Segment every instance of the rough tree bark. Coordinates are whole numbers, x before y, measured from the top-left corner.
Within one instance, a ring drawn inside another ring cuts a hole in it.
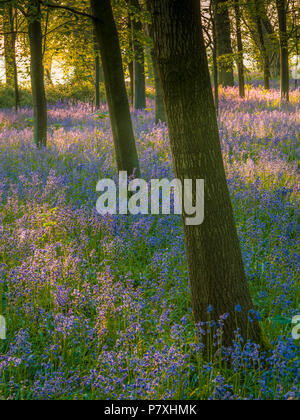
[[[219,135],[201,23],[199,0],[148,0],[153,20],[156,55],[161,77],[166,108],[175,174],[180,179],[205,179],[205,220],[201,226],[185,226],[184,231],[192,295],[193,310],[196,322],[206,322],[212,317],[216,319],[227,312],[230,316],[225,324],[223,340],[224,345],[231,346],[235,331],[238,326],[243,337],[247,337],[256,342],[261,342],[261,331],[258,322],[249,323],[248,314],[253,307],[245,275],[243,264],[222,158]],[[214,312],[208,315],[209,304],[213,306]]]
[[[218,52],[219,70],[219,81],[221,85],[226,86],[234,86],[233,58],[233,52],[231,42],[231,35],[229,13],[228,6],[228,2],[224,0],[214,0],[216,13],[215,14],[216,24],[217,46]]]
[[[116,155],[117,165],[119,171],[127,171],[130,176],[135,173],[136,177],[140,175],[139,163],[130,112],[124,77],[123,67],[117,28],[114,20],[112,8],[110,0],[91,0],[91,6],[93,14],[95,17],[94,22],[97,39],[100,49],[108,103]]]
[[[47,106],[45,90],[43,60],[43,41],[41,25],[41,17],[39,1],[37,0],[31,0],[28,6],[28,29],[31,57],[31,77],[32,93],[34,113],[34,140],[38,148],[45,147],[47,142]]]
[[[243,44],[242,40],[241,21],[241,14],[239,0],[234,0],[235,17],[236,23],[237,49],[238,47],[238,69],[239,89],[239,93],[241,98],[245,98],[245,86],[244,65],[244,61]]]
[[[6,72],[6,85],[14,89],[15,99],[15,107],[16,111],[18,110],[20,98],[19,98],[18,75],[16,59],[16,38],[14,18],[14,10],[11,4],[5,4],[4,7],[3,21],[4,39],[5,64]]]
[[[287,4],[286,0],[276,0],[276,4],[278,13],[279,28],[280,38],[280,78],[281,96],[281,100],[287,102],[289,101],[289,56],[288,45],[287,22]]]

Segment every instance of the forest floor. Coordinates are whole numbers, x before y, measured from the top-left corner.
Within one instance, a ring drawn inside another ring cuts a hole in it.
[[[3,290],[2,310],[7,322],[7,341],[0,341],[0,399],[299,399],[299,343],[292,338],[292,317],[300,314],[299,259],[299,176],[300,90],[292,92],[290,105],[280,107],[279,92],[274,90],[268,93],[258,88],[247,92],[247,98],[241,101],[235,88],[221,93],[220,128],[224,158],[246,270],[253,298],[264,330],[273,346],[269,354],[262,354],[253,343],[241,343],[238,334],[231,357],[222,354],[210,361],[202,361],[198,336],[193,321],[180,217],[175,216],[119,217],[100,217],[96,212],[96,185],[99,179],[116,177],[109,120],[105,107],[96,114],[88,104],[58,104],[49,107],[49,148],[38,152],[32,143],[32,110],[23,108],[17,116],[12,110],[0,110],[0,286]],[[143,179],[173,177],[166,126],[154,124],[153,104],[149,102],[149,110],[133,114]]]

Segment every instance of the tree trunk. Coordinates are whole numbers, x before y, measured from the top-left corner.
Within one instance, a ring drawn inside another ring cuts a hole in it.
[[[151,55],[152,59],[154,76],[155,86],[155,122],[157,123],[162,122],[166,122],[167,121],[164,102],[163,95],[160,78],[159,76],[159,72],[158,68],[154,51],[154,49],[151,50]]]
[[[133,61],[132,61],[128,63],[128,68],[130,79],[130,103],[133,109],[134,105],[134,65]]]
[[[6,69],[6,86],[14,88],[15,98],[15,107],[16,111],[18,111],[20,98],[19,97],[18,76],[16,58],[16,37],[14,19],[14,11],[12,5],[6,5],[4,8],[3,22],[4,36],[5,65]]]
[[[176,177],[180,179],[205,180],[205,220],[201,226],[184,226],[185,239],[192,295],[193,310],[196,322],[205,322],[212,318],[217,319],[226,313],[230,315],[224,326],[223,344],[231,347],[237,327],[244,338],[248,337],[255,342],[260,342],[261,332],[258,322],[249,323],[248,315],[253,306],[247,283],[223,164],[215,109],[214,105],[207,59],[201,25],[200,8],[200,0],[148,0],[151,8],[155,38],[155,49],[162,82],[168,122],[171,146]],[[215,309],[212,314],[208,314],[209,304]]]
[[[137,177],[140,174],[139,163],[130,113],[129,105],[124,78],[123,67],[118,34],[114,19],[110,0],[91,0],[91,4],[93,15],[97,18],[94,20],[95,26],[95,31],[100,49],[110,116],[116,154],[117,165],[119,171],[127,171],[129,175],[135,174]]]
[[[275,32],[274,28],[268,16],[266,7],[266,3],[262,0],[257,0],[260,4],[260,15],[262,23],[263,34],[264,38],[264,42],[269,59],[269,65],[270,77],[278,77],[280,73],[280,57],[279,44]]]
[[[53,87],[54,86],[52,78],[52,64],[53,60],[52,56],[47,57],[47,59],[45,59],[45,52],[44,55],[44,61],[43,59],[44,66],[44,70],[47,84]]]
[[[235,0],[234,5],[235,10],[236,28],[237,37],[238,57],[238,69],[239,89],[239,93],[241,98],[245,98],[245,87],[244,66],[244,61],[243,44],[242,40],[241,21],[241,15],[239,3],[240,0]]]
[[[94,44],[95,64],[95,105],[96,109],[99,109],[100,107],[100,53],[98,44],[95,33],[94,36]]]
[[[141,110],[146,108],[146,90],[145,67],[145,61],[144,48],[143,44],[140,40],[140,36],[142,32],[143,28],[141,21],[134,17],[131,19],[133,38],[134,62],[134,108],[137,110]],[[140,6],[138,0],[130,0],[130,4],[135,8],[137,12],[140,12]]]
[[[31,77],[32,93],[34,112],[34,140],[38,148],[45,147],[47,142],[47,106],[44,79],[43,56],[43,48],[40,9],[39,2],[35,0],[29,5],[28,29],[31,57]]]
[[[295,32],[295,36],[296,54],[297,58],[296,65],[297,67],[299,63],[299,48],[298,33],[300,28],[297,27],[298,20],[297,9],[295,5],[295,0],[293,0],[292,4],[293,18],[293,24],[296,28]],[[298,86],[298,80],[296,76],[295,81],[295,90]]]
[[[287,22],[287,7],[286,0],[276,0],[276,4],[278,13],[279,26],[280,38],[280,78],[281,96],[281,100],[287,102],[289,101],[289,56],[288,45]]]
[[[145,67],[144,54],[143,52],[143,57],[135,60],[134,65],[134,106],[136,110],[142,110],[146,108],[146,100]]]
[[[271,76],[276,77],[280,74],[279,44],[276,38],[275,32],[267,14],[264,0],[249,0],[245,5],[249,17],[250,27],[252,26],[254,30],[250,30],[252,38],[259,49],[262,61],[262,66],[264,68],[265,89],[269,84],[269,80]]]
[[[211,5],[211,13],[212,25],[213,47],[213,67],[214,89],[214,100],[217,116],[219,112],[219,86],[218,71],[217,50],[217,46],[216,25],[216,21],[215,17],[216,13],[215,7],[212,0]]]
[[[221,85],[225,86],[234,86],[233,58],[233,52],[231,42],[231,35],[229,14],[228,5],[225,0],[214,0],[215,4],[216,16],[216,24],[217,46],[218,50],[219,72],[219,81]]]
[[[159,72],[156,59],[154,47],[154,43],[151,47],[151,56],[153,68],[155,87],[155,121],[156,123],[163,122],[167,122],[164,103],[162,90],[161,83],[159,75]],[[149,36],[151,37],[153,43],[153,30],[152,23],[148,25],[149,32]]]
[[[134,105],[134,65],[133,56],[134,52],[133,41],[133,30],[132,26],[130,13],[129,12],[128,21],[129,42],[130,58],[129,56],[128,67],[130,79],[130,99],[131,99],[130,103],[133,109]]]
[[[262,60],[264,77],[264,88],[267,90],[271,89],[270,88],[270,62],[268,52],[265,43],[263,32],[262,19],[261,20],[259,9],[256,9],[256,23],[257,33],[258,33],[261,52],[261,56]]]

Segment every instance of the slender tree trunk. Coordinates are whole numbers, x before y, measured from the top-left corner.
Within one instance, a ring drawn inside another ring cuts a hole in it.
[[[263,66],[264,80],[264,88],[267,90],[271,89],[270,88],[270,64],[268,52],[265,43],[263,32],[261,19],[259,15],[257,15],[257,29],[259,37],[261,48],[261,54]]]
[[[223,0],[214,0],[215,4],[216,16],[215,15],[216,23],[217,46],[218,48],[218,57],[220,73],[219,78],[220,84],[224,86],[234,86],[233,56],[233,52],[231,42],[231,34],[229,14],[228,5],[227,1]]]
[[[134,65],[133,61],[132,61],[128,63],[128,67],[130,79],[130,103],[133,108],[134,106]]]
[[[100,55],[99,46],[96,37],[95,33],[94,36],[94,45],[95,65],[95,103],[96,109],[99,109],[100,107]]]
[[[214,99],[216,111],[216,112],[218,116],[219,110],[219,88],[218,71],[217,50],[217,46],[216,25],[216,21],[215,17],[216,13],[215,7],[212,0],[211,5],[212,30],[213,40],[213,67],[214,89]]]
[[[146,108],[146,88],[145,71],[145,67],[144,54],[143,52],[143,57],[140,56],[140,58],[135,60],[134,65],[134,105],[136,110],[142,110]]]
[[[238,69],[239,89],[239,93],[241,98],[245,98],[245,86],[244,65],[244,61],[243,44],[242,40],[241,21],[241,15],[239,3],[240,0],[235,0],[234,5],[235,10],[236,28],[237,37],[238,57]]]
[[[113,135],[116,153],[117,166],[119,171],[127,171],[130,175],[134,174],[138,177],[140,174],[139,163],[130,112],[124,77],[123,67],[118,34],[114,19],[110,0],[91,0],[91,4],[93,15],[97,18],[94,20],[96,35],[100,49],[110,116]]]
[[[13,87],[14,81],[14,72],[15,50],[13,47],[13,34],[11,34],[12,8],[12,6],[8,4],[4,8],[3,21],[4,43],[5,66],[6,76],[6,85],[9,87]]]
[[[20,98],[19,98],[18,75],[16,59],[16,37],[14,19],[14,11],[12,5],[9,4],[4,7],[3,25],[4,31],[4,47],[5,53],[6,75],[6,83],[8,87],[12,87],[14,89],[15,99],[15,107],[16,111],[18,111]]]
[[[254,23],[254,30],[250,32],[254,42],[258,45],[261,52],[262,57],[266,52],[268,56],[269,68],[270,76],[278,77],[280,73],[280,57],[279,44],[276,36],[275,31],[269,18],[267,13],[265,0],[249,0],[243,3],[244,7],[248,13],[250,24],[252,27]],[[261,29],[260,30],[257,25],[258,17],[260,22]],[[263,43],[261,43],[261,37],[263,37]],[[262,35],[258,32],[261,30]]]
[[[156,58],[154,53],[154,49],[151,50],[151,55],[152,59],[154,76],[155,86],[155,119],[156,123],[162,122],[166,122],[167,120],[165,111],[165,107],[163,98],[163,94],[160,80],[158,67],[157,65]]]
[[[298,62],[299,58],[299,49],[298,44],[297,33],[297,29],[296,31],[296,54],[298,58],[297,57],[297,61],[296,65],[298,68],[299,60]],[[295,81],[295,90],[298,86],[298,80],[296,76]]]
[[[287,22],[287,5],[286,0],[276,0],[277,9],[278,13],[279,26],[280,38],[280,76],[281,96],[281,100],[287,102],[289,101],[289,56],[288,45]]]
[[[298,66],[299,62],[299,49],[298,34],[300,27],[299,29],[298,20],[297,11],[295,5],[295,0],[293,0],[292,4],[293,18],[293,25],[296,29],[295,30],[295,35],[296,53],[297,59],[296,66]],[[295,81],[295,90],[298,86],[298,80],[296,76]]]
[[[31,0],[28,10],[29,10],[28,25],[28,29],[31,57],[31,77],[32,93],[34,112],[34,140],[38,148],[45,147],[47,142],[47,106],[45,90],[43,60],[43,39],[42,35],[40,9],[39,2],[36,0]]]
[[[192,295],[193,310],[196,322],[207,322],[212,316],[215,320],[226,313],[230,315],[224,326],[223,345],[231,346],[235,331],[239,326],[241,334],[244,338],[248,337],[255,342],[260,342],[261,332],[257,322],[249,323],[248,315],[253,306],[246,279],[243,264],[222,158],[216,115],[204,42],[202,33],[199,0],[148,0],[151,8],[155,38],[155,49],[162,82],[169,128],[171,146],[176,177],[180,179],[205,180],[205,220],[201,226],[184,226],[185,239]],[[214,312],[208,315],[209,304],[213,306]]]
[[[133,35],[134,62],[134,106],[136,110],[146,109],[146,90],[145,67],[145,61],[144,48],[143,44],[140,40],[140,36],[142,32],[143,28],[141,21],[135,18],[131,19]],[[140,5],[138,0],[130,0],[130,4],[135,8],[137,12],[140,12]]]
[[[130,79],[130,92],[131,106],[134,107],[134,64],[133,57],[134,53],[133,40],[133,31],[130,14],[129,13],[128,22],[129,41],[130,57],[128,64],[128,67]]]
[[[155,119],[156,123],[162,122],[166,122],[166,116],[164,103],[162,90],[161,83],[159,75],[159,72],[156,59],[154,47],[154,43],[151,47],[151,56],[153,68],[155,87]],[[153,42],[153,29],[152,24],[148,25],[149,31],[149,35]]]
[[[54,86],[52,78],[52,57],[47,57],[47,59],[46,61],[44,57],[44,70],[47,83],[51,86]]]
[[[99,109],[100,107],[100,60],[99,55],[96,55],[95,58],[95,103],[96,109]]]
[[[251,0],[248,5],[248,9],[250,13],[251,20],[254,24],[255,28],[253,37],[256,43],[259,47],[261,59],[261,64],[263,69],[264,77],[264,88],[269,91],[270,87],[270,79],[271,75],[270,70],[270,58],[265,37],[263,20],[266,20],[265,13],[264,3],[260,0]]]

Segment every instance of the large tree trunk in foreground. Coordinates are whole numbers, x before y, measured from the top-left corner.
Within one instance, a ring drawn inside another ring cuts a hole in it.
[[[248,337],[255,342],[260,342],[261,336],[260,325],[255,321],[249,324],[248,313],[253,307],[245,274],[222,158],[219,135],[201,24],[199,0],[149,0],[152,14],[155,38],[155,49],[163,87],[175,173],[179,179],[205,179],[205,220],[201,226],[185,226],[184,229],[194,315],[197,322],[205,322],[212,318],[216,319],[226,313],[231,316],[225,323],[223,345],[231,346],[235,330],[239,327],[244,338]],[[213,306],[214,312],[208,315],[209,304]]]
[[[15,97],[15,108],[17,112],[20,98],[19,97],[18,76],[16,58],[16,37],[14,19],[14,11],[12,5],[8,4],[4,6],[3,22],[4,36],[5,65],[6,71],[6,85],[14,89]]]
[[[280,77],[281,97],[282,101],[289,102],[289,56],[288,45],[287,22],[287,7],[286,0],[276,0],[277,9],[278,13],[279,26],[280,36]]]
[[[245,98],[245,86],[244,65],[243,43],[242,41],[241,20],[241,13],[239,3],[240,0],[235,0],[234,5],[235,12],[236,26],[237,39],[238,55],[238,67],[239,89],[239,93],[241,98]]]
[[[29,4],[28,30],[31,56],[31,75],[32,93],[34,112],[34,140],[38,148],[45,147],[47,142],[47,106],[45,90],[43,60],[43,43],[39,2],[35,0]]]
[[[144,48],[143,44],[140,40],[140,36],[142,32],[143,28],[141,21],[134,18],[131,19],[133,38],[134,62],[134,108],[137,110],[141,110],[146,108],[146,90],[145,67],[145,61]],[[130,4],[134,7],[137,12],[140,12],[140,6],[138,0],[130,0]]]
[[[233,58],[233,52],[231,42],[231,36],[230,23],[228,5],[225,0],[214,0],[216,13],[215,12],[216,26],[218,56],[220,72],[219,79],[220,84],[224,86],[234,86]]]
[[[118,171],[127,171],[129,175],[136,174],[138,177],[140,173],[138,157],[130,113],[129,105],[124,78],[123,66],[117,30],[114,19],[110,0],[91,0],[92,13],[96,17],[95,22],[95,30],[100,49],[109,109],[115,148]]]

